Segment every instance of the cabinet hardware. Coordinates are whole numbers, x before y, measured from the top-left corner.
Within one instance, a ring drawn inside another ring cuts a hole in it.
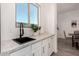
[[[33,55],[34,56],[35,56],[34,52]]]
[[[44,46],[43,48],[43,54],[44,52]]]
[[[50,42],[49,44],[49,49],[50,47]]]

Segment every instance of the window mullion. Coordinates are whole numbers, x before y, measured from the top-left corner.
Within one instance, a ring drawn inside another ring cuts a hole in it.
[[[28,3],[28,26],[30,26],[30,3]]]
[[[23,22],[23,18],[24,10],[24,3],[22,6],[22,20]]]

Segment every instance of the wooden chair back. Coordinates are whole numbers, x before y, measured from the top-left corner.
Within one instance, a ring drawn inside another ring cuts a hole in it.
[[[64,30],[64,35],[65,39],[67,39],[66,32]]]
[[[74,31],[74,40],[75,42],[79,42],[79,31]]]

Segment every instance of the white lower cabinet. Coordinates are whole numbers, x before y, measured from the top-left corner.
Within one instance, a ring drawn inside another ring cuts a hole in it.
[[[42,56],[48,56],[48,45],[47,44],[43,46],[42,49]]]
[[[48,39],[44,40],[42,42],[42,56],[48,56]]]
[[[41,47],[39,47],[35,49],[32,51],[32,56],[41,56]]]
[[[53,38],[51,37],[47,40],[49,40],[48,45],[48,55],[50,55],[54,52],[53,45]]]
[[[31,46],[29,46],[27,47],[22,49],[10,54],[12,56],[31,56],[32,54],[31,50]]]
[[[50,56],[54,50],[54,49],[53,45],[54,46],[53,42],[54,44],[53,40],[53,36],[51,37],[50,37],[39,42],[37,42],[29,46],[15,52],[10,54],[12,56]]]
[[[32,56],[41,56],[41,42],[38,42],[34,44],[32,46]]]
[[[48,55],[51,55],[51,39],[49,37],[48,42]]]
[[[55,40],[54,37],[56,36],[52,36],[51,39],[51,48],[53,53],[54,51],[54,44],[55,46],[54,41]]]

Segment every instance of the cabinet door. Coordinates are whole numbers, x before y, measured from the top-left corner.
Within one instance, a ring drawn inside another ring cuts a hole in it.
[[[51,39],[51,47],[53,53],[54,51],[54,36],[52,36]]]
[[[53,36],[53,50],[56,54],[57,52],[57,35]]]
[[[48,56],[48,44],[47,44],[43,46],[42,49],[42,56]]]
[[[38,42],[32,45],[32,55],[35,56],[41,56],[41,42]]]
[[[40,47],[36,48],[36,49],[32,51],[32,56],[41,56],[41,47]]]
[[[31,50],[31,46],[27,46],[29,47],[26,47],[22,49],[10,54],[12,56],[31,56],[32,54]]]
[[[50,43],[48,43],[48,54],[50,57],[51,52]]]
[[[52,43],[53,43],[51,39],[52,38],[49,38],[48,49],[48,55],[51,55],[52,53]]]
[[[48,56],[48,39],[46,39],[42,41],[42,56]]]

